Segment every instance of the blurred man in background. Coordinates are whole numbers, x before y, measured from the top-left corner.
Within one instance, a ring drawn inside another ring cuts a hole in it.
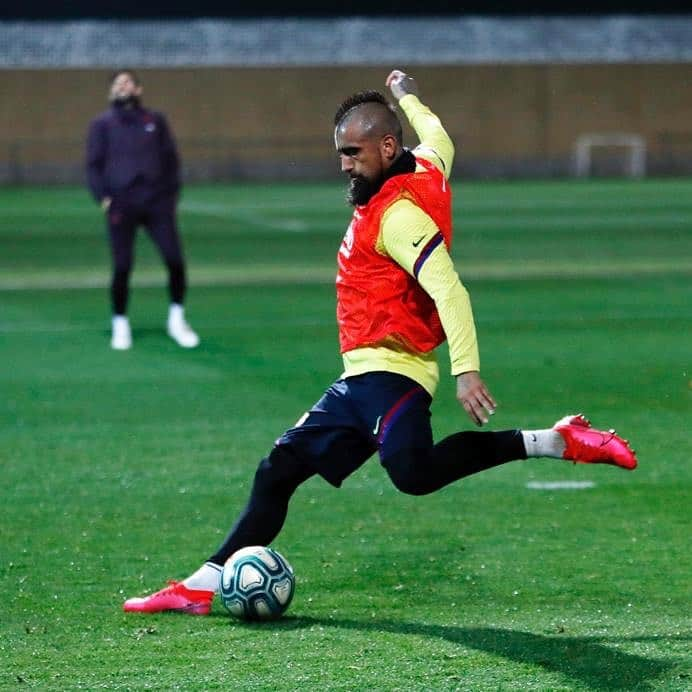
[[[105,213],[110,240],[113,268],[111,285],[112,317],[112,348],[125,351],[132,346],[131,328],[127,316],[130,276],[133,264],[136,231],[139,226],[144,226],[160,252],[168,271],[168,288],[171,302],[167,322],[167,334],[183,348],[195,348],[200,339],[185,320],[183,304],[186,290],[186,273],[181,242],[176,223],[176,206],[180,190],[179,159],[173,138],[165,118],[161,113],[144,108],[141,102],[143,90],[138,77],[132,70],[119,70],[111,76],[109,92],[110,108],[92,121],[88,133],[86,161],[88,183],[91,193]]]

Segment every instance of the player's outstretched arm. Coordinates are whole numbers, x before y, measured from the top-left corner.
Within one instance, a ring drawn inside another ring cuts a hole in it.
[[[488,417],[494,413],[496,408],[496,403],[490,392],[477,371],[470,371],[458,375],[456,379],[456,397],[471,419],[476,425],[481,426],[488,422]]]
[[[427,159],[442,171],[446,178],[450,177],[454,155],[454,145],[439,119],[429,108],[420,102],[417,83],[415,79],[401,70],[395,69],[386,78],[385,83],[403,111],[419,139],[420,145],[414,149],[415,155]]]
[[[386,86],[390,89],[393,96],[398,100],[409,94],[419,96],[418,86],[414,78],[399,69],[394,69],[388,76],[385,82]]]

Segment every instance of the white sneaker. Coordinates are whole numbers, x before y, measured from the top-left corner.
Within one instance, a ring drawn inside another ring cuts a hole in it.
[[[112,318],[112,331],[111,348],[117,350],[127,350],[131,348],[132,342],[131,330],[128,318],[124,316],[117,315]]]
[[[171,305],[167,322],[167,333],[178,345],[184,348],[194,348],[199,345],[200,339],[184,318],[184,313],[181,305]]]

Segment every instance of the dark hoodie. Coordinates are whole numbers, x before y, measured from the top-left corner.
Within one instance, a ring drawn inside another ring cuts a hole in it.
[[[136,204],[144,204],[163,197],[175,198],[179,190],[179,160],[174,140],[165,118],[162,114],[136,105],[128,107],[115,103],[109,110],[101,114],[90,123],[87,142],[86,166],[89,189],[98,202],[107,197]]]

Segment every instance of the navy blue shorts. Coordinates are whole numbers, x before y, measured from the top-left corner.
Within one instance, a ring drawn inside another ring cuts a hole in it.
[[[295,457],[336,487],[378,450],[382,462],[403,449],[428,456],[433,443],[430,415],[431,397],[426,390],[414,381],[402,375],[386,372],[374,372],[338,380],[330,386],[322,397],[298,422],[277,440],[276,446],[288,447]]]

